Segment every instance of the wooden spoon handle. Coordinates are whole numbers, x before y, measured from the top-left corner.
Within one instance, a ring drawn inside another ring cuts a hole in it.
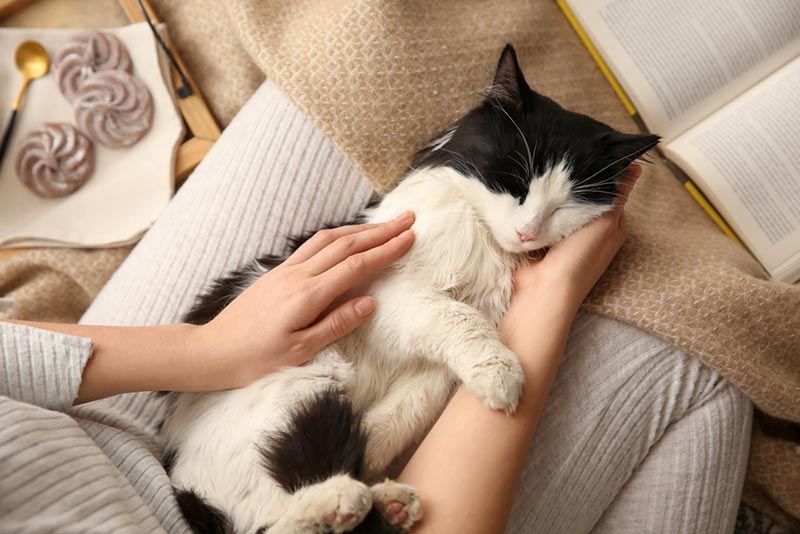
[[[11,115],[3,135],[2,142],[0,145],[0,164],[1,166],[7,148],[10,142],[12,132],[17,114],[17,109],[13,109]]]

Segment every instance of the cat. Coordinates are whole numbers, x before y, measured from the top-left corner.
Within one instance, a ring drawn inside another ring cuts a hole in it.
[[[501,341],[496,328],[507,308],[512,290],[512,272],[534,251],[549,247],[614,207],[618,178],[660,140],[656,135],[623,134],[596,120],[567,110],[528,87],[513,48],[508,44],[501,54],[492,85],[482,102],[423,148],[398,186],[361,214],[361,221],[381,223],[408,209],[415,211],[415,243],[404,256],[379,274],[367,291],[378,301],[375,313],[364,325],[321,352],[306,365],[273,373],[242,389],[209,393],[174,393],[160,434],[167,452],[164,460],[184,514],[195,531],[279,534],[337,532],[407,532],[422,515],[417,490],[385,478],[389,464],[407,448],[419,442],[441,412],[458,381],[490,408],[513,413],[523,390],[523,375],[516,357]],[[186,317],[187,322],[202,324],[212,319],[225,305],[282,259],[267,255],[217,281]]]

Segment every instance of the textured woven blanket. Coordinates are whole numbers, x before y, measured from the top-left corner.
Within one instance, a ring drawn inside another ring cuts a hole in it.
[[[225,124],[266,75],[274,80],[380,191],[390,189],[405,171],[410,156],[425,141],[474,104],[490,81],[498,55],[506,41],[515,45],[530,85],[570,109],[590,115],[624,131],[636,131],[635,125],[552,0],[437,1],[349,0],[311,1],[231,0],[227,6],[213,0],[152,0],[160,17],[168,23],[171,35],[221,123]],[[800,422],[800,287],[768,281],[756,261],[722,234],[687,194],[667,168],[659,162],[646,169],[628,205],[631,237],[586,304],[589,309],[642,327],[701,359],[743,390],[765,413]],[[98,252],[30,252],[0,266],[0,289],[15,290],[17,299],[32,302],[21,314],[27,318],[75,320],[100,285],[62,268],[79,261],[100,264],[101,283],[127,250]],[[800,455],[794,442],[766,437],[756,424],[744,499],[779,519],[800,529],[800,502]],[[54,310],[33,307],[41,290],[63,295],[65,288],[75,293]]]

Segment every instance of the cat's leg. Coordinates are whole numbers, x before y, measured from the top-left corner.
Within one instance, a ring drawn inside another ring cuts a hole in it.
[[[298,489],[293,495],[286,512],[273,524],[264,525],[264,532],[271,534],[316,534],[348,532],[363,521],[373,504],[373,493],[369,487],[347,475],[336,475],[320,483]]]
[[[459,377],[466,387],[492,409],[499,409],[511,413],[516,409],[522,392],[524,377],[516,355],[502,343],[495,325],[482,313],[470,305],[454,300],[439,292],[407,287],[395,297],[405,304],[397,306],[398,314],[393,318],[393,326],[397,331],[398,345],[413,355],[444,363]],[[391,326],[386,324],[384,331]]]
[[[371,487],[373,505],[391,525],[396,526],[407,531],[423,517],[419,493],[413,487],[388,479]]]
[[[363,415],[363,427],[368,436],[365,459],[365,480],[370,481],[382,480],[387,474],[387,470],[393,461],[410,447],[418,443],[433,424],[445,406],[455,383],[455,376],[444,365],[420,362],[407,374],[396,378],[382,397],[368,408]]]
[[[172,413],[163,426],[162,438],[172,457],[170,477],[176,490],[190,492],[227,517],[236,531],[251,534],[259,527],[277,522],[296,501],[301,489],[339,473],[356,472],[363,463],[364,439],[360,429],[360,422],[346,398],[341,394],[352,373],[352,367],[331,347],[305,366],[289,368],[267,376],[247,387],[225,392],[202,394],[180,394],[175,397]],[[192,508],[183,511],[189,517]]]

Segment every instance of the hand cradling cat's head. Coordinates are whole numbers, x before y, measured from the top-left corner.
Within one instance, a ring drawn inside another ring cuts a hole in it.
[[[507,45],[501,55],[492,85],[482,103],[428,144],[415,158],[414,168],[449,166],[475,183],[470,192],[497,242],[506,250],[517,253],[539,249],[552,245],[612,208],[617,196],[617,184],[632,164],[661,139],[657,135],[625,134],[587,116],[566,110],[550,99],[532,90],[528,85],[519,66],[513,46]]]

